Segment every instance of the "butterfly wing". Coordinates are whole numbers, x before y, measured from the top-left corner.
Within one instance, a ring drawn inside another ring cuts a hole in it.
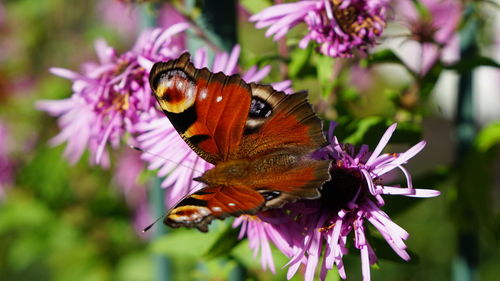
[[[189,54],[185,53],[177,60],[154,64],[150,76],[150,83],[156,98],[165,114],[188,145],[201,157],[212,164],[216,164],[214,169],[232,161],[244,160],[251,167],[246,178],[236,183],[215,184],[207,180],[208,187],[187,197],[171,210],[165,219],[165,223],[173,227],[183,226],[196,227],[203,231],[207,229],[207,224],[214,218],[220,219],[232,215],[253,213],[264,208],[277,207],[299,198],[318,198],[320,185],[329,178],[329,162],[313,160],[308,155],[327,143],[322,133],[321,122],[316,116],[307,101],[307,96],[304,92],[291,95],[276,91],[271,87],[253,83],[247,84],[238,75],[228,76],[221,73],[212,73],[206,69],[196,69],[189,60]],[[235,200],[244,197],[243,201]]]
[[[228,216],[237,216],[243,214],[254,214],[264,205],[264,198],[256,191],[250,188],[245,187],[225,186],[208,186],[188,196],[182,200],[167,215],[164,220],[165,224],[175,228],[183,226],[188,227],[196,227],[201,231],[206,232],[208,229],[208,224],[215,218],[222,219]]]
[[[155,96],[159,103],[161,108],[184,140],[200,157],[213,164],[226,160],[239,147],[250,105],[251,99],[250,87],[237,75],[227,76],[222,73],[212,73],[206,68],[196,69],[190,61],[189,53],[185,53],[179,59],[166,62],[156,63],[152,68],[149,79]]]
[[[286,172],[275,168],[270,170],[255,183],[261,193],[267,194],[265,207],[279,207],[285,203],[301,198],[313,199],[319,197],[319,187],[330,178],[329,173],[330,161],[320,161],[312,159],[309,156],[312,152],[327,144],[323,134],[321,120],[316,116],[307,100],[306,91],[289,95],[275,90],[270,86],[251,83],[252,99],[251,106],[240,148],[238,157],[247,157],[265,160],[270,159],[274,162],[279,162],[279,160],[293,155],[293,165],[286,165]]]

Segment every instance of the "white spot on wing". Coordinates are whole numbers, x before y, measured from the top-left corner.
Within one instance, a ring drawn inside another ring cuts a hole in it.
[[[221,96],[219,96],[216,98],[216,102],[218,102],[222,101],[223,97]]]
[[[206,99],[207,95],[208,95],[207,90],[206,88],[205,88],[201,90],[200,95],[200,100],[202,100]]]
[[[187,94],[188,99],[192,99],[194,96],[195,91],[195,87],[194,86],[190,86],[187,91],[186,96]]]
[[[227,205],[232,207],[237,205],[234,203],[228,203]]]
[[[211,209],[215,212],[219,212],[223,210],[221,208],[216,206],[217,207],[212,207]]]
[[[173,82],[171,80],[167,80],[165,84],[166,88],[170,88],[172,86]]]
[[[180,90],[183,88],[184,84],[182,81],[178,81],[177,84],[177,88]]]

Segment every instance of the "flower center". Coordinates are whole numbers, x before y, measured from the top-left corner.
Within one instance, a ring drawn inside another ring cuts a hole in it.
[[[363,37],[363,30],[368,30],[372,32],[376,35],[380,35],[382,31],[379,27],[384,27],[385,25],[384,21],[380,17],[376,16],[371,16],[364,8],[354,4],[351,4],[344,8],[340,8],[343,0],[333,0],[333,14],[338,24],[344,33],[354,36]]]
[[[426,19],[415,22],[414,22],[410,25],[411,37],[415,41],[423,43],[428,42],[434,42],[434,36],[438,28],[433,24],[432,20],[424,20]]]
[[[129,94],[119,94],[114,98],[113,103],[114,105],[116,110],[128,110],[129,108]]]
[[[364,190],[359,191],[360,188],[366,190],[366,183],[359,169],[345,166],[339,160],[337,163],[333,163],[330,170],[331,180],[325,183],[321,191],[321,204],[323,208],[327,208],[336,214],[341,209],[348,209],[347,204],[357,195],[357,201],[361,199],[365,196]]]

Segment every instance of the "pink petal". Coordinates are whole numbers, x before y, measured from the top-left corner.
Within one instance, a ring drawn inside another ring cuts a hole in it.
[[[370,157],[369,158],[366,162],[366,166],[370,166],[373,161],[378,157],[389,141],[391,137],[397,126],[397,123],[394,123],[388,128],[380,140],[377,146]]]

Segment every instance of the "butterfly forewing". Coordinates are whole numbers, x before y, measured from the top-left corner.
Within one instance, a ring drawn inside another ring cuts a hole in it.
[[[181,136],[200,157],[213,164],[226,159],[239,146],[251,99],[250,87],[238,76],[227,76],[221,73],[214,74],[205,69],[196,69],[189,61],[189,54],[185,53],[177,60],[161,63],[156,63],[151,70],[150,81],[154,94],[162,109]]]

